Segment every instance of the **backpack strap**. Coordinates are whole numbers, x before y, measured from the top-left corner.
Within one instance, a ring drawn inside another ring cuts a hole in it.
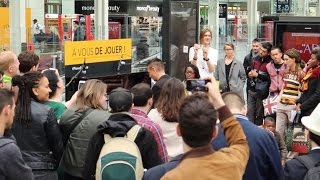
[[[134,125],[127,133],[127,138],[132,141],[134,142],[137,136],[139,131],[141,128],[142,127],[138,125]]]
[[[127,138],[130,140],[134,142],[137,136],[139,131],[141,128],[142,127],[138,125],[134,125],[127,133]],[[105,143],[107,143],[111,141],[112,139],[112,137],[108,134],[104,134],[104,139]]]
[[[308,156],[306,155],[302,156],[298,156],[296,159],[299,161],[309,170],[314,167],[315,167],[318,162],[317,162]]]

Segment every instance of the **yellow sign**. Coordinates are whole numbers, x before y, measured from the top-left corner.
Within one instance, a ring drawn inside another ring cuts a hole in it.
[[[6,50],[10,49],[10,12],[8,7],[0,7],[0,12],[1,16],[0,21],[0,49],[6,49]],[[32,40],[31,31],[31,10],[30,8],[26,8],[25,11],[26,29],[26,41],[29,42]],[[22,29],[18,30],[21,31]]]
[[[94,63],[106,62],[131,59],[132,49],[132,39],[113,39],[111,40],[106,40],[84,41],[77,41],[73,42],[69,41],[65,42],[65,65],[76,65],[83,64],[84,60],[87,64]]]

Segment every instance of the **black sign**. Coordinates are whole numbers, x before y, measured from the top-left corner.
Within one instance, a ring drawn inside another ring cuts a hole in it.
[[[94,5],[94,1],[75,1],[75,12],[76,14],[80,14],[87,15],[94,14],[94,9],[95,9]],[[108,12],[111,13],[127,13],[128,6],[128,2],[126,1],[109,1]]]
[[[75,12],[76,14],[80,14],[87,15],[94,14],[94,1],[75,1]]]
[[[151,16],[153,17],[162,16],[162,2],[142,1],[144,2],[138,1],[109,1],[108,12],[112,14],[122,13],[126,13],[132,16]],[[94,9],[95,9],[94,5],[94,1],[75,1],[75,12],[76,14],[80,14],[87,15],[94,14]]]
[[[227,18],[228,13],[227,10],[228,12],[227,4],[219,4],[219,18]]]
[[[276,3],[277,4],[276,11],[278,13],[288,13],[290,12],[290,8],[291,0],[277,0]]]

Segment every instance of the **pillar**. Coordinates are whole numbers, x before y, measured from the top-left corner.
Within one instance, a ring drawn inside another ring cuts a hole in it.
[[[316,5],[316,16],[320,16],[320,0],[317,0]]]
[[[26,31],[25,12],[26,4],[25,0],[15,0],[13,1],[9,1],[9,5],[10,23],[10,50],[17,54],[18,55],[21,51],[21,43],[26,43]]]
[[[248,28],[248,42],[250,42],[255,38],[257,38],[257,25],[259,21],[258,22],[259,15],[258,17],[257,6],[257,0],[249,0],[251,1],[247,1],[247,10],[248,18],[247,22]],[[249,44],[248,49],[252,48],[251,47]]]
[[[109,32],[108,28],[108,0],[94,0],[95,14],[94,20],[95,30],[95,39],[98,40],[108,39]]]
[[[209,0],[208,3],[208,27],[212,32],[213,33],[212,38],[211,47],[217,49],[219,49],[219,0]]]

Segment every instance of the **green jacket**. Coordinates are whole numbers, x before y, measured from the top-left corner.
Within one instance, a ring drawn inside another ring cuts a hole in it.
[[[110,114],[108,111],[100,110],[96,109],[92,111],[85,117],[81,121],[73,130],[69,137],[65,137],[67,136],[68,129],[70,129],[77,120],[77,119],[82,117],[83,111],[77,112],[73,109],[68,109],[62,116],[59,123],[64,137],[63,138],[65,141],[67,138],[65,150],[61,160],[60,166],[64,169],[64,171],[70,175],[78,177],[82,177],[82,173],[83,169],[89,141],[94,134],[96,133],[98,125],[105,121],[109,118]]]

